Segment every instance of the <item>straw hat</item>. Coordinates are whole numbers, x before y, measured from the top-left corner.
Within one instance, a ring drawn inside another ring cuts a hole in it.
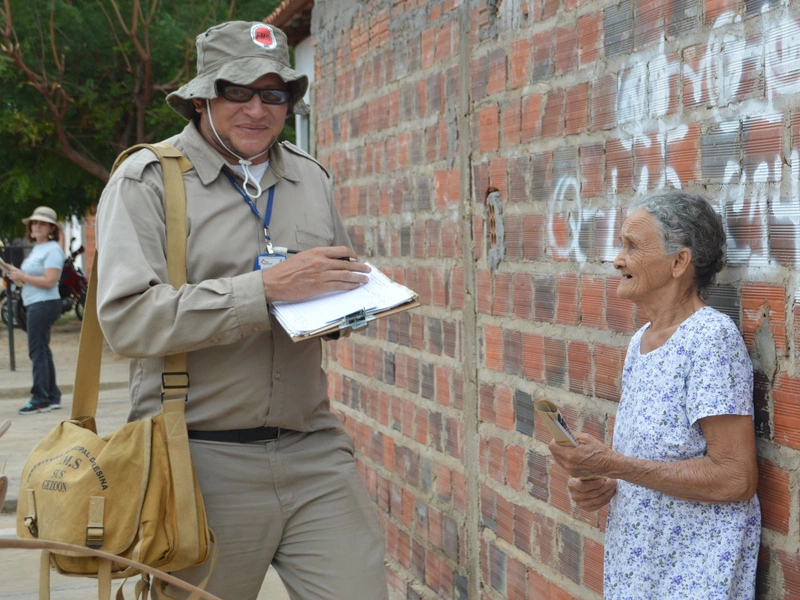
[[[44,206],[40,206],[34,209],[33,213],[30,217],[22,219],[22,222],[26,224],[31,221],[38,221],[57,225],[57,215],[54,209]]]

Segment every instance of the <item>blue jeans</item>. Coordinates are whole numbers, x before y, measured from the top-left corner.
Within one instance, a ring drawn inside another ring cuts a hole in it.
[[[32,363],[33,383],[31,390],[31,401],[34,405],[43,406],[60,403],[61,393],[56,383],[56,372],[51,351],[49,345],[52,325],[57,321],[61,314],[61,300],[49,300],[34,303],[26,307],[27,317],[28,352]]]

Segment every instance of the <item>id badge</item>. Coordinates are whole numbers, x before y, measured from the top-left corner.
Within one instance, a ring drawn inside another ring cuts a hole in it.
[[[286,256],[281,254],[274,254],[264,253],[266,254],[261,254],[256,257],[254,266],[254,270],[262,270],[270,268],[287,259]]]

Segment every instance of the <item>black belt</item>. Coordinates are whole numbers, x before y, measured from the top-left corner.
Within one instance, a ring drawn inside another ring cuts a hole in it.
[[[291,430],[275,427],[260,427],[248,429],[222,430],[212,431],[188,430],[188,435],[189,439],[224,442],[239,443],[245,443],[259,441],[270,441],[278,439],[282,434],[291,432]]]

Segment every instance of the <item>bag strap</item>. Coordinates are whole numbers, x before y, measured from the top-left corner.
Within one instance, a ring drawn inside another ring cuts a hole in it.
[[[172,575],[150,566],[127,558],[91,548],[66,543],[49,541],[39,539],[33,540],[5,538],[0,538],[0,548],[11,548],[29,550],[55,551],[61,553],[65,552],[78,555],[94,557],[135,569],[149,575],[154,578],[191,593],[205,600],[221,600],[220,598]],[[43,557],[41,570],[42,574],[47,573],[48,584],[50,571],[48,557]]]
[[[182,174],[192,168],[190,161],[175,147],[162,143],[133,145],[118,156],[111,173],[131,154],[141,149],[148,149],[156,155],[162,166],[165,190],[166,233],[167,243],[167,264],[170,284],[177,289],[186,283],[186,197]],[[71,418],[79,421],[96,433],[95,419],[99,394],[100,368],[104,338],[98,321],[96,296],[97,284],[97,252],[92,265],[80,337]],[[164,399],[180,398],[185,400],[189,386],[186,353],[165,356],[162,389]]]

